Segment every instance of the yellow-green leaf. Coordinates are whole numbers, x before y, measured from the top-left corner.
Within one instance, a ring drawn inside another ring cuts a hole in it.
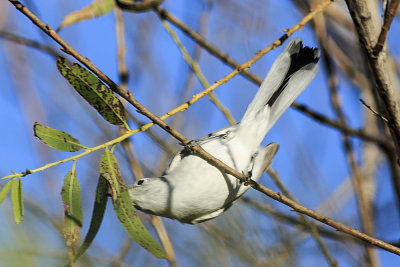
[[[100,174],[109,182],[113,197],[113,204],[115,212],[120,222],[128,234],[141,246],[158,258],[166,258],[166,253],[154,239],[146,229],[136,214],[134,207],[126,186],[121,176],[117,162],[113,154],[107,149],[106,150],[101,159],[100,166]]]
[[[99,17],[104,15],[110,12],[114,6],[115,0],[95,0],[88,6],[80,10],[76,11],[73,12],[64,17],[64,18],[61,24],[58,28],[57,31],[61,30],[64,27],[87,19],[91,19],[94,17]]]
[[[13,183],[13,180],[9,180],[6,184],[2,189],[0,193],[0,205],[4,200],[6,196],[7,196],[10,191],[11,187]]]
[[[97,233],[100,227],[104,214],[108,198],[107,192],[108,190],[108,182],[100,175],[97,186],[94,206],[91,220],[89,229],[87,234],[74,259],[74,262],[78,260],[87,250],[91,244]]]
[[[11,198],[15,222],[18,224],[22,221],[24,213],[23,201],[22,184],[21,179],[14,179],[13,181],[12,179]]]
[[[111,89],[106,86],[95,76],[86,69],[75,62],[70,68],[65,63],[65,58],[59,57],[57,61],[57,66],[60,72],[72,86],[88,103],[96,109],[103,118],[112,124],[119,125],[126,124],[126,119],[123,106],[119,99],[115,96]]]
[[[74,247],[77,242],[79,241],[83,218],[81,204],[81,192],[79,182],[77,178],[76,179],[75,162],[71,169],[65,177],[64,180],[64,184],[62,188],[61,195],[64,207],[65,220],[64,229],[64,236],[66,240],[66,244],[71,247]]]
[[[79,141],[69,134],[65,132],[51,128],[47,126],[42,125],[36,122],[34,125],[34,135],[39,138],[42,142],[51,147],[60,151],[71,152],[75,152],[80,150],[83,146],[79,143]]]

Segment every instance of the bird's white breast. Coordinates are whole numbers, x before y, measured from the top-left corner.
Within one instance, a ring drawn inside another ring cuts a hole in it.
[[[181,158],[181,155],[177,155],[172,165],[166,172],[164,176],[171,183],[171,210],[175,217],[188,217],[201,214],[202,215],[207,214],[224,207],[236,199],[240,188],[244,186],[239,180],[229,175],[225,174],[198,156],[194,155],[188,155]],[[202,147],[212,155],[231,167],[239,171],[247,171],[249,167],[251,152],[234,138],[226,142],[220,139],[215,139],[205,143]]]

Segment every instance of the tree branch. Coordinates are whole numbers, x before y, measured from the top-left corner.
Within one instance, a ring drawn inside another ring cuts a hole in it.
[[[386,117],[389,121],[388,125],[391,133],[392,138],[396,148],[398,162],[400,159],[400,117],[399,106],[394,95],[393,88],[389,80],[388,74],[385,68],[385,60],[386,58],[385,53],[380,53],[376,56],[374,53],[374,49],[376,41],[375,33],[371,19],[371,14],[365,1],[361,0],[345,0],[358,34],[359,41],[364,48],[367,55],[369,65],[375,80],[378,94],[384,105],[385,112],[387,113]]]
[[[373,53],[375,57],[379,55],[383,48],[385,44],[387,37],[387,35],[394,17],[398,8],[400,1],[400,0],[391,0],[389,6],[389,7],[384,18],[384,22],[382,26],[381,31],[374,49]]]

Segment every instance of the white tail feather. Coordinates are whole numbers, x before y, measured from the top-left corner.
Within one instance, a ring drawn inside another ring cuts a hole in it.
[[[319,56],[318,50],[307,47],[303,48],[301,39],[293,39],[287,46],[282,54],[278,56],[267,75],[253,100],[249,105],[239,125],[238,134],[242,134],[248,136],[252,136],[251,140],[247,140],[247,143],[257,149],[265,136],[278,119],[315,77],[319,69],[317,63]]]

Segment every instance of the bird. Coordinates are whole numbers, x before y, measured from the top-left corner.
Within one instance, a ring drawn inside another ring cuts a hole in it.
[[[289,42],[285,49],[275,60],[255,96],[245,112],[240,122],[212,133],[200,139],[194,140],[195,144],[200,146],[207,152],[224,163],[242,173],[248,174],[250,179],[257,181],[270,167],[279,147],[278,143],[271,143],[262,148],[261,144],[268,132],[283,113],[294,101],[316,76],[319,70],[318,62],[320,55],[319,49],[303,46],[301,38],[295,38]],[[165,172],[160,177],[139,179],[128,188],[129,193],[135,208],[149,214],[155,215],[177,220],[183,223],[195,224],[210,220],[220,215],[234,204],[251,186],[230,175],[225,173],[202,158],[184,148],[181,152],[175,155]]]

